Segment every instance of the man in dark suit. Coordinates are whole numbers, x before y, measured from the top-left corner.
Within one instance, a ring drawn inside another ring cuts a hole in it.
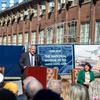
[[[20,59],[19,63],[22,69],[22,73],[26,67],[31,67],[32,65],[32,67],[36,66],[40,66],[41,64],[41,57],[37,54],[36,53],[36,49],[35,45],[31,45],[28,51],[28,52],[23,53]]]

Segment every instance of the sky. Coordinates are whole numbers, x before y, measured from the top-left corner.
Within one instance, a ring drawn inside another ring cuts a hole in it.
[[[5,0],[8,8],[9,4],[10,0]],[[22,0],[14,0],[15,3],[24,1]],[[2,0],[0,0],[0,10],[2,7]]]

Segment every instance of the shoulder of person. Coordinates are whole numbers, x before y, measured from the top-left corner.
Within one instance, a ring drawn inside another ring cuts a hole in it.
[[[85,71],[83,69],[78,72],[80,73],[85,73]]]
[[[25,56],[29,55],[29,52],[24,52],[23,54],[22,52],[22,57]]]
[[[24,52],[24,55],[28,55],[30,53],[28,52]]]
[[[92,70],[90,70],[90,73],[94,73],[94,71]]]

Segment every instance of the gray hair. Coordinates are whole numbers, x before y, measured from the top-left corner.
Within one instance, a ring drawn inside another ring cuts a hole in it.
[[[75,84],[71,87],[70,94],[70,100],[89,100],[88,90],[87,89],[85,86],[79,84]]]
[[[31,80],[27,85],[26,88],[26,92],[28,95],[28,96],[32,98],[39,90],[43,89],[43,87],[41,83],[36,79],[33,79],[35,80]]]
[[[55,92],[59,94],[62,92],[61,87],[61,80],[51,79],[48,83],[47,88],[50,89]]]
[[[36,80],[36,78],[32,76],[30,76],[26,77],[23,81],[24,88],[26,91],[26,87],[29,82],[33,80]]]
[[[96,80],[92,81],[89,85],[89,90],[88,88],[90,99],[92,100],[96,99],[100,99],[100,80]]]

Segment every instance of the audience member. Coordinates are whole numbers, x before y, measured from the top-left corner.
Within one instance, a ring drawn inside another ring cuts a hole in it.
[[[18,93],[18,85],[16,83],[12,82],[7,82],[6,84],[5,82],[4,88],[9,90],[13,92],[13,93],[17,95]]]
[[[70,82],[66,79],[63,78],[61,81],[61,85],[62,89],[61,97],[65,100],[70,100],[70,90],[71,86]]]
[[[16,95],[12,92],[6,89],[2,88],[0,88],[0,100],[17,100],[17,99]]]
[[[4,76],[0,71],[0,88],[4,87],[3,86],[4,80]]]
[[[32,76],[30,76],[26,77],[23,81],[23,90],[26,90],[26,87],[29,82],[33,80],[36,80],[36,78]]]
[[[96,80],[92,81],[89,85],[89,90],[88,88],[90,100],[100,100],[100,80]]]
[[[61,100],[60,95],[56,93],[51,90],[47,89],[43,89],[39,91],[38,91],[34,97],[33,100]]]
[[[52,90],[53,91],[59,94],[61,94],[62,91],[61,86],[61,80],[51,79],[48,83],[47,88]]]
[[[88,89],[84,86],[79,84],[75,84],[71,86],[70,95],[70,100],[89,100],[89,98]]]
[[[28,100],[31,100],[34,96],[39,90],[43,89],[43,87],[41,83],[36,79],[31,80],[27,85],[26,88],[26,94],[28,98]]]
[[[25,94],[21,94],[17,96],[17,100],[27,100],[27,96]]]
[[[87,87],[88,87],[89,83],[95,79],[93,71],[90,69],[92,68],[90,64],[87,62],[86,62],[84,66],[84,69],[79,72],[77,81],[78,83],[83,85]]]

